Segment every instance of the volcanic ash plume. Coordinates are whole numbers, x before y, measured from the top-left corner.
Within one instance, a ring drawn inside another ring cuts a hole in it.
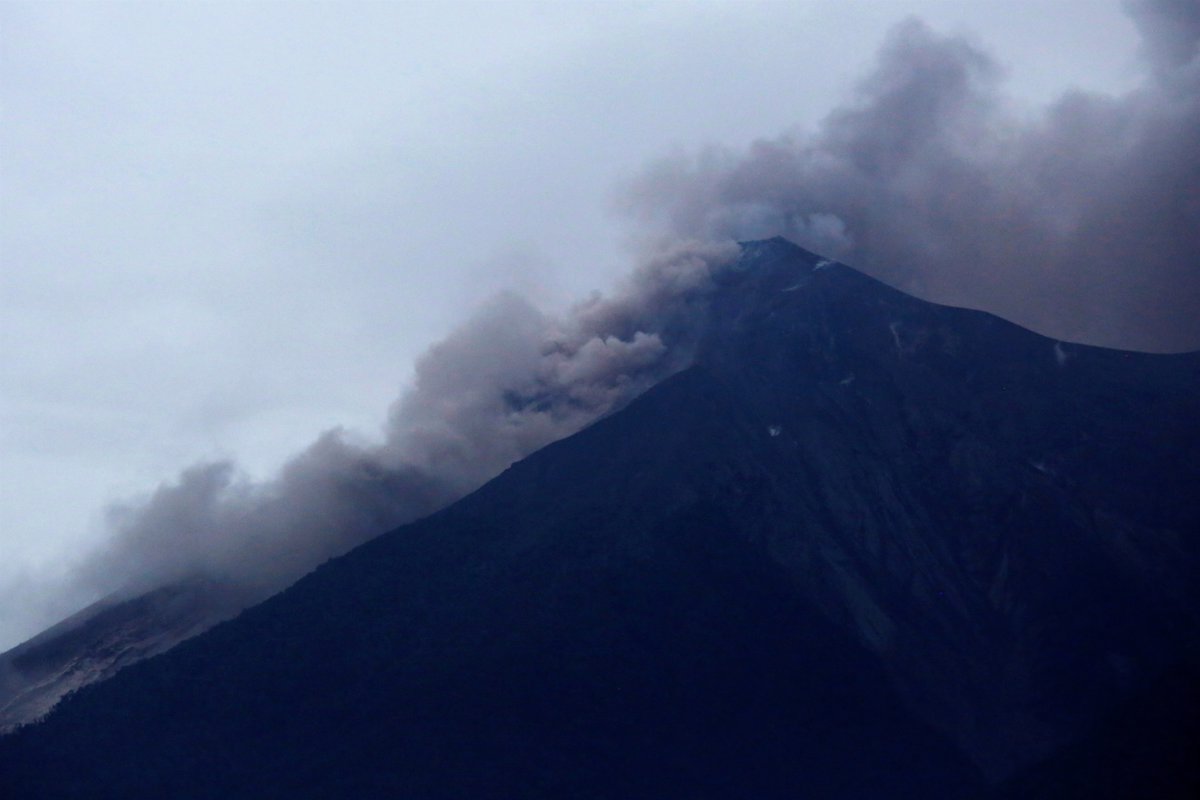
[[[196,575],[230,582],[259,597],[278,589],[330,557],[388,529],[431,512],[481,485],[514,461],[617,408],[686,363],[713,270],[737,257],[738,246],[683,243],[657,252],[613,298],[593,297],[562,319],[547,316],[519,297],[505,295],[494,300],[419,360],[414,386],[394,404],[382,444],[356,444],[341,430],[328,431],[286,465],[275,479],[262,483],[248,482],[229,461],[194,466],[143,502],[111,509],[112,544],[82,566],[80,578],[94,593],[137,592]]]
[[[1200,347],[1200,40],[1200,4],[1189,0],[1132,3],[1130,9],[1143,34],[1144,78],[1141,87],[1120,97],[1070,91],[1041,113],[1021,115],[1000,91],[1002,71],[992,58],[965,37],[939,35],[915,19],[895,27],[853,100],[829,114],[814,132],[758,141],[744,153],[713,147],[693,157],[679,157],[656,164],[628,187],[626,209],[661,232],[689,237],[751,239],[781,234],[812,250],[852,264],[910,292],[938,301],[983,308],[1055,337],[1131,349],[1182,350]]]
[[[393,405],[382,443],[362,444],[337,429],[323,434],[269,482],[250,482],[229,462],[197,465],[144,501],[111,510],[113,540],[80,567],[75,583],[88,595],[140,591],[194,575],[228,581],[261,597],[371,536],[431,512],[475,488],[512,462],[608,413],[685,364],[702,324],[713,270],[737,256],[733,241],[779,234],[932,299],[986,308],[1058,338],[1165,351],[1200,346],[1200,33],[1200,5],[1163,0],[1130,7],[1144,35],[1145,74],[1142,86],[1119,98],[1073,91],[1036,116],[1020,116],[1000,91],[1001,69],[966,37],[938,35],[914,19],[895,28],[853,100],[832,112],[814,133],[760,141],[743,153],[716,148],[655,165],[629,187],[628,209],[647,224],[645,238],[678,243],[658,249],[613,298],[592,298],[562,318],[550,317],[514,295],[497,298],[418,362],[414,386]]]

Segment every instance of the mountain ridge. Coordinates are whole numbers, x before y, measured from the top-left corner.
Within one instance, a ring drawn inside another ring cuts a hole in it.
[[[126,749],[149,736],[156,754],[207,741],[191,770],[160,765],[160,790],[172,792],[228,757],[231,774],[206,777],[194,796],[267,796],[303,762],[301,785],[384,793],[406,787],[419,796],[563,795],[564,787],[601,797],[653,796],[676,782],[706,796],[787,794],[804,785],[816,796],[849,797],[892,788],[892,796],[979,796],[984,785],[1018,773],[1089,733],[1125,698],[1177,664],[1197,663],[1200,506],[1186,492],[1200,462],[1200,354],[1154,355],[1063,345],[987,314],[925,303],[785,242],[747,243],[736,267],[715,275],[709,320],[697,338],[694,363],[611,415],[517,463],[459,503],[336,559],[279,596],[163,656],[80,693],[45,723],[0,741],[0,763],[37,787],[37,765],[65,743],[85,784],[136,793],[113,764],[98,764],[78,745],[117,709],[157,735],[126,730]],[[244,757],[216,746],[213,735],[248,734],[229,712],[247,705],[251,740],[277,768],[256,776],[233,769]],[[374,755],[370,759],[304,722],[295,734],[289,703],[344,726],[338,731]],[[451,751],[458,736],[479,744],[478,775],[453,778],[468,755],[414,744],[424,734]],[[396,732],[430,763],[373,740],[355,724],[387,738],[388,725],[362,715],[387,710]],[[856,676],[857,698],[837,689],[837,664]],[[591,735],[553,711],[556,704],[599,726]],[[183,732],[158,709],[165,704],[202,730]],[[195,707],[179,692],[186,687],[222,702]],[[496,734],[481,708],[516,718]],[[395,679],[383,700],[355,687]],[[626,763],[632,777],[605,776],[600,763]],[[822,751],[811,732],[840,730]],[[259,696],[288,685],[276,708]],[[755,722],[788,744],[765,744]],[[719,702],[721,692],[742,700],[740,710]],[[855,762],[851,742],[872,742]],[[661,737],[645,740],[632,719]],[[835,667],[818,669],[824,647]]]

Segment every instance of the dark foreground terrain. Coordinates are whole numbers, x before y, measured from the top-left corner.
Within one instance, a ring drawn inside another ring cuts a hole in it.
[[[693,365],[574,437],[548,446],[447,510],[378,538],[319,569],[285,592],[192,640],[72,695],[44,722],[0,739],[0,796],[27,798],[1010,798],[1200,797],[1197,670],[1200,637],[1200,354],[1146,355],[1061,344],[982,313],[924,303],[779,240],[746,244],[741,260],[717,276]]]

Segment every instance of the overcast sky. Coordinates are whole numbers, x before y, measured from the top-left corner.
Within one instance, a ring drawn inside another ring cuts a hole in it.
[[[511,287],[552,308],[611,284],[631,263],[623,248],[632,228],[612,211],[619,187],[655,159],[715,143],[735,148],[817,123],[869,67],[887,30],[910,14],[942,32],[968,32],[1007,68],[1006,89],[1018,106],[1037,107],[1071,86],[1120,93],[1138,81],[1137,35],[1117,1],[814,2],[478,3],[0,4],[0,267],[0,437],[0,599],[52,580],[104,538],[103,511],[110,502],[144,494],[198,460],[232,456],[253,475],[266,475],[320,432],[338,424],[374,437],[419,354],[494,292]],[[34,631],[54,610],[0,606],[0,651]]]

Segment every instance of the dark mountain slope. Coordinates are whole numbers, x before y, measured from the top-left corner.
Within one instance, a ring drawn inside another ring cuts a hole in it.
[[[549,797],[775,796],[854,797],[900,791],[899,796],[967,796],[973,773],[951,747],[905,712],[868,654],[799,601],[786,576],[730,519],[778,457],[720,384],[699,370],[678,375],[621,414],[529,459],[453,510],[374,541],[229,624],[76,696],[44,723],[15,736],[9,756],[19,757],[23,792],[101,797],[288,796]],[[65,779],[30,752],[70,766]],[[679,470],[681,447],[691,464]]]
[[[1001,796],[1006,800],[1057,800],[1066,796],[1096,800],[1129,800],[1134,797],[1149,800],[1194,800],[1200,793],[1200,675],[1174,669],[1131,697],[1081,740],[1061,749],[1049,758],[1007,781]]]
[[[0,740],[0,787],[23,797],[792,797],[974,797],[983,793],[972,761],[997,778],[1071,745],[1096,753],[1107,720],[1155,686],[1197,658],[1200,503],[1190,490],[1200,466],[1200,355],[1144,356],[1055,343],[987,315],[923,303],[779,240],[748,244],[739,263],[717,276],[694,365],[584,432],[544,449],[441,514],[394,531],[323,567],[281,595],[186,644],[74,695],[44,723]]]
[[[741,401],[755,409],[802,475],[788,490],[799,507],[781,516],[789,520],[808,514],[804,537],[785,525],[769,541],[774,556],[829,616],[857,629],[861,640],[883,656],[894,678],[921,713],[952,732],[989,772],[999,775],[1092,724],[1109,703],[1182,658],[1195,659],[1200,601],[1200,500],[1192,488],[1200,471],[1200,354],[1154,356],[1057,343],[986,314],[920,302],[837,264],[797,277],[796,255],[782,242],[749,246],[739,271],[725,276],[736,289],[717,294],[709,346],[701,359],[739,389]]]

